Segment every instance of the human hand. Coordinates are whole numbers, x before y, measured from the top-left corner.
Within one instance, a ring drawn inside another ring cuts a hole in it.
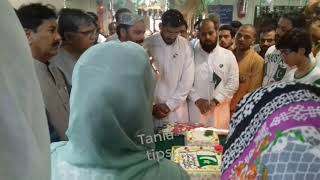
[[[208,100],[200,98],[201,99],[198,99],[195,103],[196,105],[199,109],[202,115],[203,114],[204,114],[208,112],[208,110],[209,112],[211,108]]]

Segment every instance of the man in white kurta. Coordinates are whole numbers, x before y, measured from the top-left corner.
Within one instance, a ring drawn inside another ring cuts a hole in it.
[[[184,38],[179,36],[180,29],[183,24],[183,17],[179,11],[175,10],[167,10],[162,17],[161,32],[153,35],[146,39],[144,44],[149,53],[154,57],[154,61],[160,73],[160,75],[157,81],[154,94],[154,103],[153,114],[156,120],[160,120],[155,123],[172,122],[189,122],[188,113],[188,108],[186,99],[189,92],[192,87],[194,76],[194,66],[192,50],[188,41]]]
[[[195,48],[194,52],[195,70],[195,75],[194,84],[189,96],[189,109],[190,121],[195,123],[199,122],[203,124],[213,126],[215,118],[214,113],[215,108],[221,104],[229,101],[237,90],[239,86],[239,68],[235,57],[232,52],[217,45],[217,34],[214,22],[206,18],[200,25],[200,41]],[[220,111],[228,111],[229,116],[227,120],[230,116],[230,110],[228,102]],[[202,104],[207,104],[208,106],[203,108]],[[229,124],[226,122],[222,124]]]

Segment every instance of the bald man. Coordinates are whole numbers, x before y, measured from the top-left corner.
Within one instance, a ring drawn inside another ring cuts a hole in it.
[[[231,111],[234,112],[238,103],[246,94],[251,92],[257,89],[262,86],[263,76],[263,71],[264,61],[262,57],[251,48],[255,41],[256,33],[255,28],[251,25],[242,25],[236,35],[235,41],[236,43],[236,48],[234,52],[239,66],[239,82],[240,82],[238,90],[234,96],[231,102]]]

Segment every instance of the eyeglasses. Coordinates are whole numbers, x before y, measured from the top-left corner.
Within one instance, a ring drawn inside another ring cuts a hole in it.
[[[85,36],[90,37],[94,37],[98,36],[99,32],[98,33],[97,29],[93,29],[95,30],[87,31],[78,31],[78,33],[80,33],[84,35]]]
[[[279,50],[281,55],[283,56],[283,55],[287,56],[288,55],[292,52],[294,52],[292,50],[288,49],[281,49]]]

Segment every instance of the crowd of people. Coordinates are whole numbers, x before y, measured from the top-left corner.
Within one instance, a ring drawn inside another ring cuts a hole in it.
[[[5,54],[8,49],[1,45],[3,57],[10,59],[20,58],[23,72],[13,75],[7,85],[8,93],[12,100],[2,100],[10,103],[10,111],[31,124],[28,131],[24,128],[1,130],[0,134],[7,133],[4,138],[11,139],[9,131],[23,131],[24,135],[29,138],[31,145],[27,150],[29,158],[36,156],[35,167],[42,171],[22,171],[17,177],[25,173],[32,179],[50,179],[48,169],[50,162],[46,156],[49,139],[45,133],[49,131],[51,146],[51,180],[106,179],[129,180],[170,179],[189,179],[188,175],[179,166],[168,160],[148,161],[146,151],[154,148],[154,143],[141,144],[137,135],[142,134],[154,135],[154,129],[169,123],[183,122],[200,123],[207,126],[230,130],[223,170],[225,180],[235,174],[229,169],[237,169],[236,165],[232,165],[245,149],[237,152],[237,156],[232,156],[239,141],[249,143],[258,131],[250,135],[251,139],[242,139],[241,133],[251,130],[246,129],[254,119],[265,120],[263,107],[268,106],[267,101],[273,102],[278,107],[271,112],[283,108],[286,104],[307,101],[316,107],[320,101],[320,90],[316,86],[320,84],[320,15],[315,4],[310,4],[304,13],[291,13],[283,14],[277,23],[277,27],[268,26],[259,28],[259,33],[252,24],[245,24],[235,21],[230,24],[220,24],[216,17],[212,16],[197,22],[194,27],[197,32],[196,38],[189,39],[187,34],[188,24],[179,10],[170,9],[163,13],[159,27],[160,31],[147,36],[144,18],[125,8],[119,9],[115,15],[115,22],[110,23],[108,27],[111,36],[105,37],[101,34],[98,19],[96,14],[78,9],[64,8],[57,13],[53,6],[36,3],[24,5],[13,11],[5,0],[0,5],[3,22],[10,23],[13,30],[9,37],[17,36],[14,50],[19,51],[15,57]],[[277,91],[287,83],[289,88],[285,88],[285,92],[290,95],[281,104],[275,101],[283,97]],[[14,65],[9,61],[0,67],[2,72],[13,69]],[[25,91],[27,97],[22,97],[19,87]],[[252,172],[241,174],[244,178],[248,178]],[[299,89],[304,90],[306,97],[302,98]],[[7,151],[15,151],[16,146],[12,146]],[[319,127],[313,123],[305,123],[309,126]],[[0,177],[6,177],[0,168]],[[32,62],[21,60],[24,56]],[[10,178],[15,174],[8,170]],[[319,117],[319,111],[312,118]],[[20,80],[29,76],[30,80]],[[10,93],[11,88],[18,88]],[[267,91],[268,97],[262,94]],[[312,146],[319,146],[318,142]]]

